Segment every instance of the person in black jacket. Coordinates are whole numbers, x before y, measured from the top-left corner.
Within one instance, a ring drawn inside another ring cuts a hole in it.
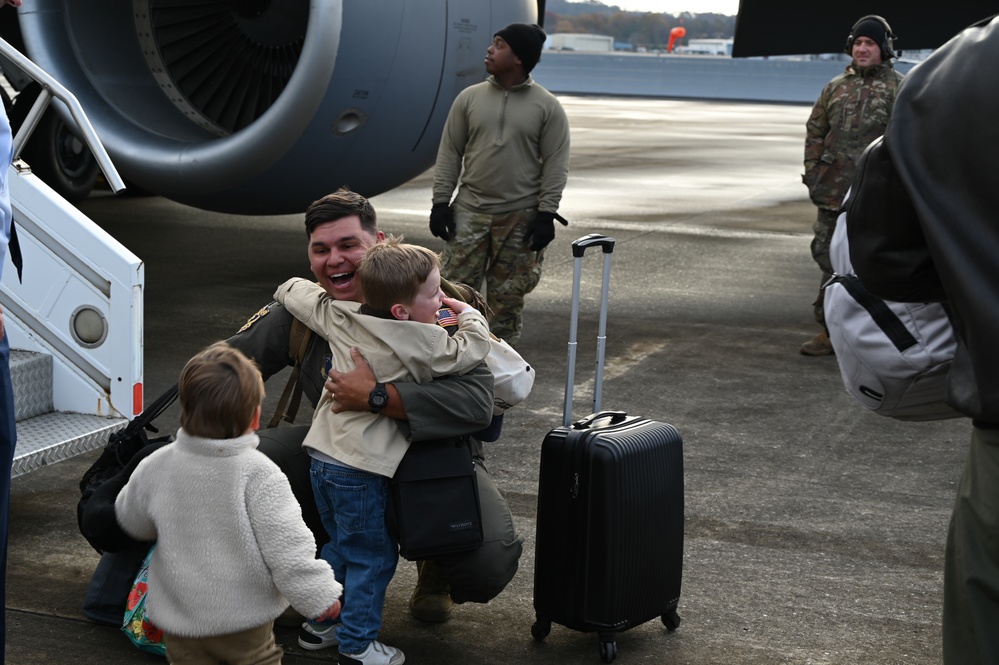
[[[999,245],[999,173],[992,162],[999,145],[999,125],[993,116],[999,105],[999,89],[990,73],[999,61],[999,16],[967,28],[909,73],[900,87],[891,120],[883,140],[869,148],[851,189],[857,193],[849,205],[849,241],[854,269],[868,291],[883,299],[907,302],[945,302],[950,309],[958,346],[948,379],[948,404],[972,419],[973,428],[967,462],[959,484],[947,539],[944,585],[943,644],[945,664],[999,663],[999,452]]]

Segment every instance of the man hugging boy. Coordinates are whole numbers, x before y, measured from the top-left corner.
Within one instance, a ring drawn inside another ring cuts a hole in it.
[[[386,590],[398,563],[398,545],[384,521],[389,482],[410,444],[393,420],[378,413],[386,403],[373,398],[370,412],[334,412],[335,396],[326,392],[317,407],[304,445],[312,458],[311,475],[315,499],[330,540],[320,553],[340,575],[345,587],[340,623],[311,622],[304,625],[315,642],[299,642],[304,648],[319,649],[339,644],[339,665],[400,665],[405,659],[403,652],[378,641]],[[299,277],[283,283],[273,296],[296,318],[329,341],[331,354],[328,366],[344,372],[354,367],[351,350],[358,350],[371,367],[378,383],[373,396],[388,382],[410,381],[425,382],[440,376],[464,373],[481,364],[490,350],[488,323],[479,311],[458,300],[443,297],[438,255],[423,247],[402,243],[400,238],[391,237],[367,250],[357,270],[362,285],[364,304],[332,300],[321,286]],[[451,337],[436,321],[442,302],[458,314],[458,331]]]

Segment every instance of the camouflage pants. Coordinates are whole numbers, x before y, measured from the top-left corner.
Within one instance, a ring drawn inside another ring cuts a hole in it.
[[[814,236],[811,245],[811,251],[813,258],[821,270],[821,278],[817,297],[813,304],[813,312],[816,321],[825,327],[824,310],[824,291],[822,287],[831,277],[833,273],[830,257],[830,248],[831,240],[839,213],[838,211],[819,208],[816,221],[813,225]]]
[[[492,312],[489,320],[491,332],[514,346],[518,342],[522,329],[522,314],[525,296],[533,290],[540,280],[544,251],[534,252],[524,245],[523,239],[528,223],[537,214],[534,208],[493,215],[477,213],[454,206],[455,237],[446,245],[442,254],[442,276],[451,281],[461,282],[482,291]]]

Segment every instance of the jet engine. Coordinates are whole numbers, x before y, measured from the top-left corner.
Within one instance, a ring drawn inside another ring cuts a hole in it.
[[[495,31],[511,22],[538,22],[538,0],[100,0],[31,0],[17,10],[24,45],[30,58],[77,96],[122,177],[139,188],[197,208],[237,214],[281,214],[302,212],[310,202],[344,184],[370,197],[402,184],[432,166],[446,114],[458,91],[485,78],[484,55]]]

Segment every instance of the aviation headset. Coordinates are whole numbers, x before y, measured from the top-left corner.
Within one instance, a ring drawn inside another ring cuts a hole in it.
[[[884,42],[879,44],[881,52],[882,61],[887,62],[890,58],[897,57],[894,51],[894,40],[898,38],[893,32],[889,24],[883,17],[876,15],[866,15],[857,20],[853,26],[847,40],[844,50],[846,54],[852,55],[852,49],[855,39],[854,32],[860,24],[867,20],[872,19],[882,24],[885,30],[885,38]]]

